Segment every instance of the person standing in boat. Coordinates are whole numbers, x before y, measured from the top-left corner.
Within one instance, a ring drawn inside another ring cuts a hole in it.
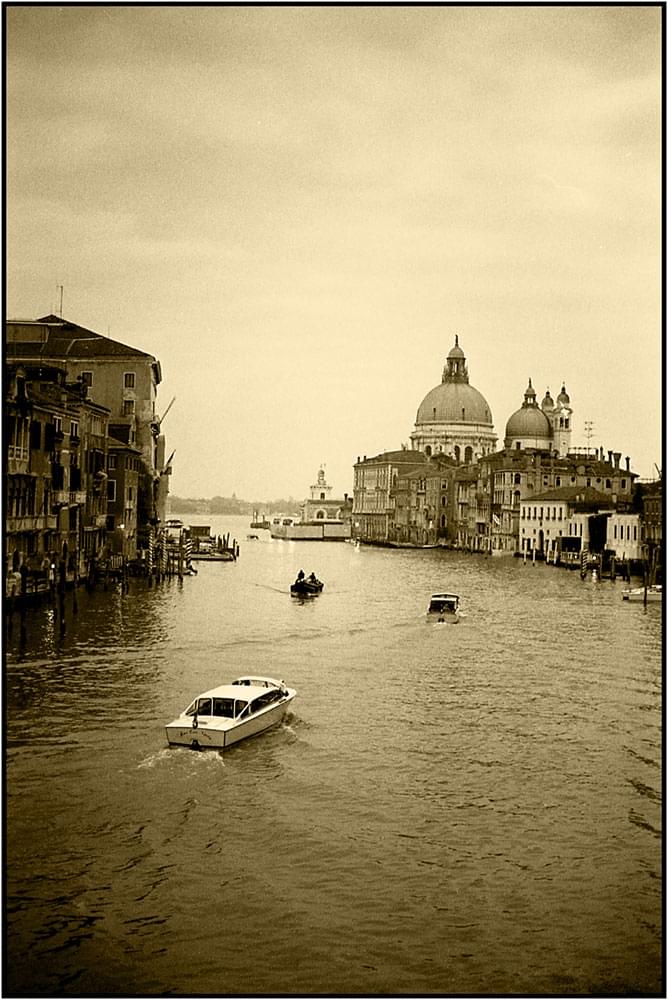
[[[296,582],[298,583],[302,582],[305,578],[305,576],[304,572],[301,568],[298,574]]]

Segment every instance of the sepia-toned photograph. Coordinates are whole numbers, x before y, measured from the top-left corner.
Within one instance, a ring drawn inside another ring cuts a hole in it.
[[[664,118],[665,3],[403,3],[71,4],[2,3],[5,68],[4,606],[4,997],[665,997],[663,792]]]

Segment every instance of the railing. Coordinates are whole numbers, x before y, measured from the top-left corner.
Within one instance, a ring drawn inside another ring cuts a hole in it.
[[[53,504],[57,506],[83,506],[86,501],[86,491],[53,490],[51,495]]]
[[[22,461],[29,459],[29,449],[16,445],[8,445],[8,459],[16,459]]]
[[[22,516],[6,516],[6,528],[8,533],[15,533],[31,531],[50,530],[55,530],[57,526],[57,520],[56,516],[50,515],[26,515]]]

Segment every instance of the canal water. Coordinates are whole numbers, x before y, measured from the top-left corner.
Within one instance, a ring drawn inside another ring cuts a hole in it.
[[[661,862],[662,607],[623,603],[621,581],[597,583],[549,566],[431,550],[397,551],[346,544],[273,541],[267,531],[248,541],[248,519],[192,518],[236,537],[242,549],[237,563],[200,563],[198,575],[151,588],[133,579],[129,592],[80,592],[76,618],[68,595],[66,633],[48,606],[31,614],[23,647],[17,629],[6,646],[6,995],[285,994],[649,994],[662,991]],[[299,691],[283,725],[220,754],[167,748],[164,727],[196,694],[244,672],[277,676]],[[466,616],[459,625],[433,625],[424,614],[431,592],[445,588],[460,593]],[[325,580],[323,595],[303,604],[289,597],[289,586],[300,568]]]

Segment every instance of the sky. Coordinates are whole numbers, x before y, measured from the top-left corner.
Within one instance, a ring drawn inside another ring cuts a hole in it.
[[[661,7],[402,6],[36,6],[6,7],[6,309],[8,318],[35,318],[61,309],[64,318],[157,356],[163,370],[157,409],[161,415],[176,396],[163,424],[168,454],[175,449],[171,492],[187,497],[305,498],[322,464],[335,497],[352,492],[354,461],[409,443],[419,404],[440,379],[456,334],[467,358],[470,380],[489,403],[500,449],[509,417],[521,406],[530,377],[540,400],[548,387],[554,398],[565,383],[573,409],[573,444],[621,452],[643,479],[662,468]]]

